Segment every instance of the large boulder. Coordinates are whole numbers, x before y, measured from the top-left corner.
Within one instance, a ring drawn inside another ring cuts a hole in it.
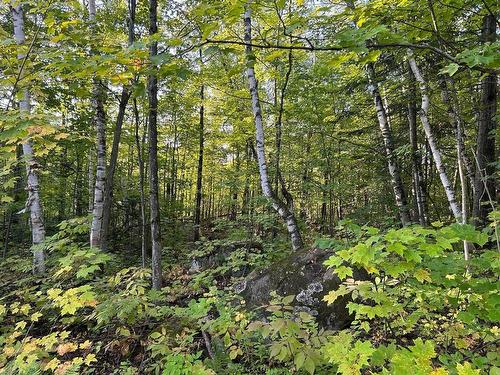
[[[285,259],[273,264],[267,269],[250,273],[243,281],[235,285],[235,289],[245,300],[248,307],[256,307],[268,304],[271,298],[270,293],[275,290],[280,296],[296,295],[293,305],[296,311],[306,311],[315,316],[321,326],[331,329],[342,329],[349,325],[353,319],[346,307],[350,300],[349,295],[338,298],[333,304],[328,305],[322,300],[324,295],[340,286],[341,280],[322,264],[332,253],[318,249],[296,251]],[[354,279],[366,278],[366,273],[359,271],[354,271]]]

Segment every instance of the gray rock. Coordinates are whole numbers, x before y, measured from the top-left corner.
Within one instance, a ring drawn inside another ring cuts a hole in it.
[[[256,307],[268,304],[271,298],[270,293],[275,290],[280,296],[295,295],[296,297],[292,304],[295,311],[305,311],[316,317],[319,324],[325,328],[334,329],[343,329],[352,322],[353,318],[349,313],[346,306],[351,300],[349,295],[338,298],[333,304],[328,306],[322,299],[330,290],[338,289],[342,281],[322,264],[333,253],[318,249],[297,251],[287,258],[272,265],[268,269],[250,273],[243,281],[236,284],[234,288],[237,293],[241,294],[250,308]],[[366,279],[366,273],[361,271],[354,271],[354,279]]]

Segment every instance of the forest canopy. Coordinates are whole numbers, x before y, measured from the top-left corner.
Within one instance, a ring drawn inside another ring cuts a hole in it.
[[[143,0],[0,0],[0,322],[0,374],[371,374],[500,375],[499,337],[500,201],[497,96],[500,63],[498,5],[494,0]]]

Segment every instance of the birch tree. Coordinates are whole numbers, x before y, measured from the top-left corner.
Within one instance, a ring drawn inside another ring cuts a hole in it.
[[[255,58],[253,54],[251,45],[252,37],[251,10],[248,4],[244,14],[244,25],[245,27],[244,38],[246,45],[246,54],[247,68],[246,73],[251,97],[256,133],[256,150],[261,186],[264,196],[270,199],[274,209],[285,222],[287,227],[287,230],[291,239],[293,249],[297,250],[303,247],[303,242],[294,213],[291,208],[287,207],[277,196],[273,190],[269,178],[266,159],[265,146],[265,142],[262,113],[259,97],[258,88],[258,83],[256,79],[254,70]]]
[[[374,66],[371,62],[367,64],[367,72],[370,84],[370,91],[373,97],[380,129],[382,135],[388,168],[391,179],[391,183],[396,203],[399,213],[401,222],[403,226],[410,224],[411,221],[409,216],[406,193],[404,187],[401,177],[400,169],[394,152],[394,142],[385,107],[377,85]]]
[[[34,157],[32,143],[28,140],[22,144],[23,158],[25,159],[26,167],[27,185],[26,189],[28,194],[27,200],[25,208],[30,213],[30,221],[33,249],[33,273],[42,275],[45,271],[45,256],[42,244],[45,239],[45,229],[41,201],[39,192],[40,186],[37,171],[38,165]],[[18,2],[11,2],[11,11],[13,19],[14,29],[14,37],[17,44],[22,46],[25,42],[24,19],[22,4]],[[22,97],[19,101],[19,110],[22,116],[29,116],[31,109],[30,99],[31,100],[29,89],[25,87],[21,89],[22,91]],[[25,58],[25,54],[19,53],[17,57],[22,62]],[[20,78],[25,76],[24,70],[19,73]]]
[[[421,165],[422,161],[418,146],[417,133],[417,113],[415,80],[410,67],[408,65],[410,84],[409,90],[408,111],[407,115],[409,127],[409,135],[412,152],[411,156],[412,160],[413,188],[413,194],[415,201],[415,205],[417,209],[417,214],[418,220],[421,225],[426,225],[428,222],[428,218],[425,186],[423,178]]]
[[[461,221],[462,213],[457,203],[453,187],[446,172],[444,164],[442,160],[441,153],[438,147],[432,131],[428,116],[430,103],[427,86],[425,81],[416,62],[412,51],[408,50],[407,56],[412,71],[419,86],[421,97],[421,108],[419,112],[419,115],[435,164],[437,170],[443,187],[445,191],[450,209],[457,221]]]
[[[106,116],[104,106],[104,99],[105,99],[102,81],[95,77],[93,78],[92,105],[94,113],[94,122],[96,130],[96,138],[97,152],[96,169],[94,189],[94,198],[92,210],[92,217],[90,237],[90,246],[100,248],[102,244],[102,222],[103,216],[104,196],[106,173]],[[89,19],[91,26],[91,31],[95,33],[96,11],[95,0],[88,0]]]

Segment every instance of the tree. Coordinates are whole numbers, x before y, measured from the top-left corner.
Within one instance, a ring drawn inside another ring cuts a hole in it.
[[[247,44],[246,49],[247,68],[246,72],[252,100],[252,108],[254,117],[256,134],[256,151],[262,190],[264,195],[271,200],[273,207],[280,216],[285,221],[292,243],[293,250],[297,250],[303,247],[303,242],[294,213],[276,196],[276,192],[273,192],[269,178],[267,168],[263,123],[258,90],[258,86],[254,69],[255,57],[252,52],[252,36],[251,11],[249,6],[247,6],[244,16],[245,32],[244,39]]]
[[[93,82],[92,102],[94,113],[94,122],[96,130],[96,141],[97,155],[95,179],[94,190],[94,199],[92,209],[92,220],[90,236],[90,245],[101,249],[103,237],[103,218],[106,170],[106,115],[104,107],[105,96],[103,82],[95,76]],[[88,0],[89,19],[92,31],[96,33],[96,9],[95,0]]]
[[[428,115],[430,103],[430,100],[426,83],[413,56],[413,51],[408,51],[408,60],[412,71],[419,85],[422,99],[421,105],[421,109],[419,113],[420,118],[435,164],[438,171],[441,182],[446,194],[451,212],[457,221],[461,221],[462,217],[462,213],[456,201],[454,190],[447,175],[443,161],[442,162],[441,152],[438,147],[430,124]]]
[[[149,106],[148,111],[148,128],[149,154],[150,198],[150,218],[152,249],[152,285],[154,289],[160,289],[162,286],[162,268],[161,258],[162,252],[160,232],[160,217],[158,171],[158,154],[157,147],[158,139],[157,130],[158,96],[158,81],[154,65],[154,59],[158,52],[158,48],[157,41],[152,41],[149,48],[150,60],[152,64],[151,71],[148,76],[148,81],[147,85]],[[157,0],[149,0],[149,35],[153,36],[158,32],[157,19]]]
[[[401,222],[403,226],[410,224],[410,219],[408,210],[406,193],[402,181],[400,171],[394,152],[394,143],[391,131],[383,101],[379,91],[376,79],[374,65],[370,62],[366,67],[370,84],[371,85],[370,90],[373,97],[380,129],[383,138],[389,173],[391,177],[391,182],[395,198],[396,204],[398,208]]]
[[[490,200],[494,200],[496,192],[495,171],[496,156],[495,147],[496,111],[497,85],[497,74],[493,72],[485,75],[481,82],[481,95],[478,121],[477,146],[475,151],[476,165],[475,183],[474,181],[475,192],[473,204],[473,216],[477,224],[483,225],[486,221],[487,214],[490,210],[489,208],[491,204]],[[494,15],[491,14],[484,16],[483,21],[481,39],[482,43],[493,43],[496,39],[497,20]]]
[[[45,230],[40,193],[39,179],[37,173],[39,166],[34,158],[33,149],[29,140],[22,144],[23,155],[26,165],[27,187],[26,189],[28,193],[25,209],[29,210],[33,249],[33,273],[42,275],[45,271],[45,256],[42,243],[45,239]],[[24,20],[22,5],[21,3],[12,3],[11,10],[14,26],[14,37],[18,45],[22,45],[25,43]],[[28,117],[30,113],[30,93],[28,87],[22,89],[22,97],[19,101],[19,110],[22,115]],[[26,75],[23,68],[25,62],[22,62],[20,70],[19,77],[22,78]],[[23,53],[19,53],[17,57],[19,60],[23,61],[26,57]]]

